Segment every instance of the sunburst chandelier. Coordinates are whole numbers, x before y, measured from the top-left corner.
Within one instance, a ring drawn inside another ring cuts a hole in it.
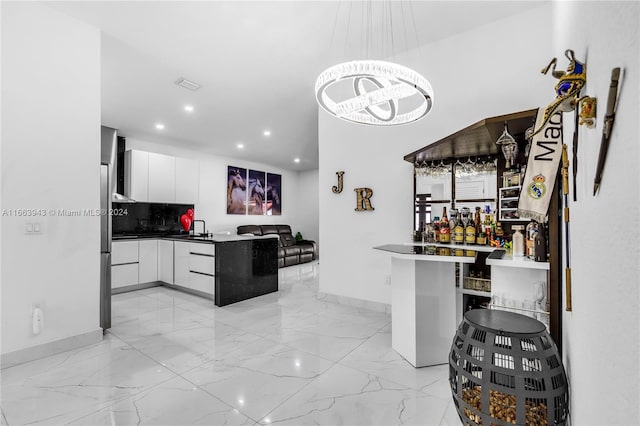
[[[406,124],[421,119],[429,113],[433,104],[433,90],[427,79],[417,72],[407,67],[391,62],[379,60],[354,60],[332,66],[320,74],[315,83],[316,99],[321,107],[334,116],[352,122],[363,124],[385,126]],[[389,21],[389,26],[393,28],[391,8],[385,10],[385,15]],[[367,13],[371,20],[370,3]],[[371,35],[368,40],[374,39]]]

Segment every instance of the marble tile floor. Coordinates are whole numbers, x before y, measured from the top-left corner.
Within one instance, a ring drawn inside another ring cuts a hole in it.
[[[219,308],[210,301],[165,287],[158,287],[117,295],[112,298],[112,326],[101,343],[1,370],[1,425],[414,425],[461,425],[450,396],[447,365],[415,369],[391,349],[390,315],[317,299],[320,265],[315,262],[280,269],[280,292]]]

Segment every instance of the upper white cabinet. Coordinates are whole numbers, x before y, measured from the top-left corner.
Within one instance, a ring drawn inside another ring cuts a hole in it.
[[[149,158],[147,152],[135,150],[130,150],[125,152],[125,195],[137,201],[149,201],[148,193],[149,171]]]
[[[175,157],[175,202],[189,204],[198,202],[198,198],[199,190],[198,186],[199,180],[199,162],[196,160],[178,157]]]
[[[176,203],[195,204],[198,200],[199,162],[195,160],[136,150],[128,150],[125,154],[125,194],[137,201]]]
[[[148,172],[149,177],[148,194],[149,201],[158,202],[175,202],[175,190],[176,186],[175,181],[175,158],[171,156],[160,154],[148,152],[149,160]]]

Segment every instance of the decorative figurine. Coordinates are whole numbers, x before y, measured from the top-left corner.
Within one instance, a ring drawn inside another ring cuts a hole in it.
[[[544,74],[548,74],[549,69],[552,69],[552,75],[559,80],[555,87],[556,99],[546,107],[542,121],[537,129],[535,129],[532,136],[536,134],[542,130],[551,117],[556,111],[565,112],[574,110],[578,101],[579,93],[586,83],[586,65],[576,60],[573,49],[566,49],[565,56],[570,62],[566,71],[559,71],[555,70],[557,58],[553,58],[547,66],[540,71]]]

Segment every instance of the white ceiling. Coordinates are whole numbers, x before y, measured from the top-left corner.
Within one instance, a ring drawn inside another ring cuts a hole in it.
[[[315,79],[321,71],[338,62],[363,58],[367,46],[381,59],[491,22],[539,5],[539,2],[501,1],[373,1],[299,1],[94,1],[46,2],[48,6],[102,29],[102,124],[119,130],[122,135],[154,142],[176,145],[206,153],[255,161],[291,170],[305,170],[318,168],[317,105],[314,92]],[[203,87],[194,92],[173,84],[180,76],[198,83]],[[195,111],[187,114],[183,108],[187,104],[194,105]],[[378,34],[376,38],[367,43],[367,34]],[[154,128],[161,121],[166,127],[161,131]],[[416,70],[429,78],[429,69]],[[264,129],[272,130],[271,137],[263,136]],[[393,50],[389,35],[393,27]],[[236,146],[241,142],[246,146],[241,151]],[[299,163],[292,162],[295,157],[302,159]]]

